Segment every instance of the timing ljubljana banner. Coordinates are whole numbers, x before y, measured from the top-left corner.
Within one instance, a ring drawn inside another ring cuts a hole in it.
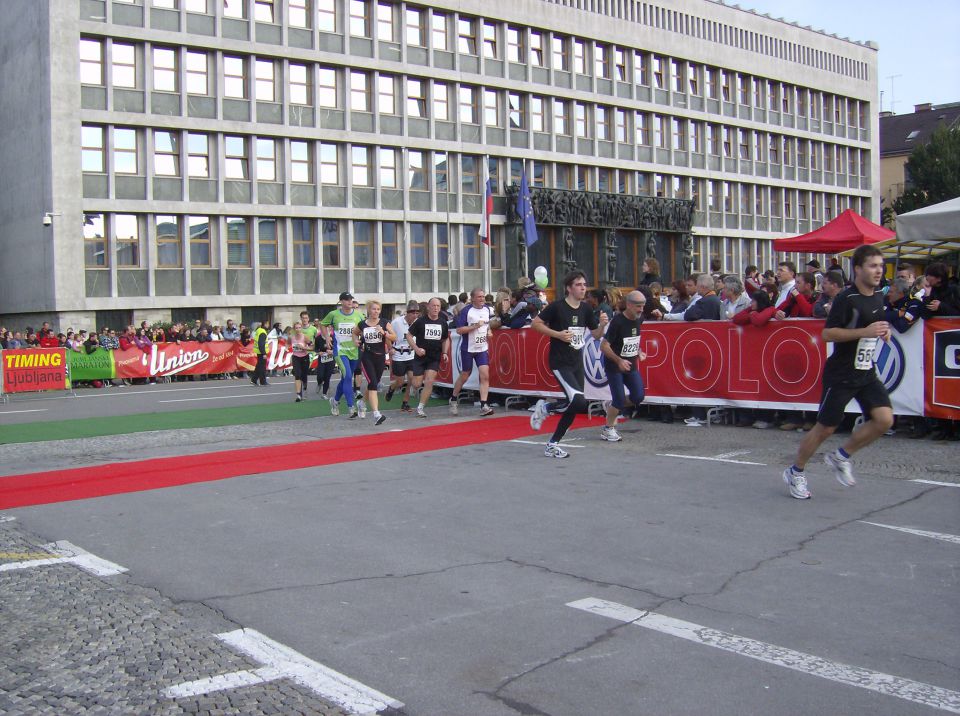
[[[646,403],[660,404],[718,406],[815,411],[819,405],[823,369],[830,346],[822,341],[823,320],[806,319],[772,322],[763,327],[738,326],[726,321],[644,323],[641,333],[641,350],[648,356],[639,366],[646,390]],[[936,383],[940,402],[926,401],[927,413],[960,419],[960,321],[934,321],[930,327],[915,326],[905,334],[895,332],[889,343],[881,343],[875,357],[876,370],[889,391],[896,415],[923,415],[925,404],[924,339],[942,322],[940,353],[942,368]],[[493,331],[490,342],[490,390],[506,394],[562,397],[561,389],[547,366],[548,338],[529,329]],[[599,341],[592,340],[584,347],[585,397],[589,400],[608,400],[610,396]],[[453,358],[439,376],[440,385],[451,385],[460,372],[459,336],[453,336]],[[465,385],[474,391],[480,387],[475,369]],[[852,402],[847,411],[859,412]],[[928,384],[925,394],[932,395]]]
[[[65,349],[59,348],[43,349],[18,349],[2,351],[2,393],[9,393],[58,390],[65,390],[68,385],[68,373]]]

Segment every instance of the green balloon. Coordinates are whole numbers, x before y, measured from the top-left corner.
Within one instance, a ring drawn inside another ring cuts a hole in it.
[[[535,279],[535,283],[538,288],[545,289],[548,285],[548,276],[537,276]]]

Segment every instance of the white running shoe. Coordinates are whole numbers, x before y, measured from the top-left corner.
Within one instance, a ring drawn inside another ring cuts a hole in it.
[[[374,416],[376,417],[375,421],[375,425],[379,426],[380,425],[386,420],[386,416],[382,414],[381,414]]]
[[[480,412],[480,416],[486,416],[493,415],[495,411],[491,406],[488,405],[481,408]]]
[[[684,420],[685,425],[688,427],[701,427],[706,423],[695,417],[691,417]]]
[[[545,400],[541,399],[536,403],[534,411],[530,419],[530,424],[533,429],[539,431],[541,428],[543,423],[549,414],[546,407],[547,404]]]
[[[416,416],[419,418],[426,418],[427,416],[423,408],[423,406],[418,404],[417,408],[416,409]]]
[[[366,408],[366,404],[364,400],[361,399],[357,401],[357,411],[360,419],[365,419],[367,412]]]
[[[340,412],[339,406],[339,402],[334,398],[330,398],[329,402],[330,404],[331,416],[339,416]]]
[[[547,457],[556,458],[560,459],[569,457],[569,453],[561,448],[557,443],[548,442],[544,451],[544,455]]]
[[[835,452],[824,454],[824,463],[834,470],[834,474],[839,483],[846,487],[851,487],[856,485],[856,480],[852,472],[849,459],[844,459]]]
[[[618,442],[622,440],[622,436],[617,432],[616,427],[604,426],[601,430],[601,439],[611,442]]]
[[[784,481],[789,487],[790,495],[797,499],[808,499],[812,496],[807,487],[807,482],[804,473],[796,473],[791,466],[785,469],[782,474]]]
[[[449,411],[451,415],[457,416],[459,413],[459,406],[457,398],[451,397],[449,401]]]

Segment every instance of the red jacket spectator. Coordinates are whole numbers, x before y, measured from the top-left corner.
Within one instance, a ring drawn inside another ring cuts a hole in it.
[[[733,316],[732,320],[735,324],[761,326],[766,325],[773,317],[777,309],[772,306],[766,308],[758,311],[751,306],[744,309]]]
[[[814,275],[808,272],[804,272],[796,275],[796,284],[794,288],[780,307],[786,317],[795,318],[806,318],[813,317],[813,309],[817,298],[814,293],[816,280]]]
[[[39,347],[44,348],[56,348],[60,347],[60,342],[56,335],[50,330],[43,333],[39,338]]]

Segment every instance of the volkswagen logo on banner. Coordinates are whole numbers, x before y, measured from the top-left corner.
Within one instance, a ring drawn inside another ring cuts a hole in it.
[[[875,368],[880,379],[889,394],[895,391],[901,382],[905,371],[905,361],[903,348],[895,336],[891,336],[891,342],[879,341],[877,353],[875,359]]]
[[[600,341],[592,338],[588,337],[582,350],[584,370],[586,380],[595,387],[601,388],[607,385],[607,379],[604,368],[603,361],[603,357],[600,347]]]

